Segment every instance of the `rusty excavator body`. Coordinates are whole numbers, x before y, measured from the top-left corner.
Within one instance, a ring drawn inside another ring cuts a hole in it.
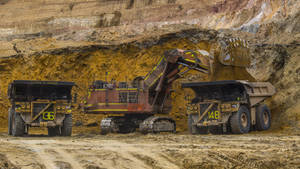
[[[245,80],[254,80],[247,72],[246,69],[250,64],[248,45],[245,41],[238,39],[230,39],[218,42],[210,53],[204,50],[183,50],[177,49],[166,51],[157,64],[145,77],[136,77],[131,84],[124,82],[115,82],[109,83],[105,81],[95,81],[89,86],[88,95],[84,104],[84,112],[90,114],[108,114],[113,116],[106,117],[100,123],[102,135],[110,132],[121,133],[127,133],[135,131],[137,129],[143,133],[172,132],[176,132],[176,126],[175,122],[172,118],[165,116],[157,116],[169,114],[172,108],[170,95],[172,91],[172,83],[177,79],[182,77],[191,70],[195,70],[202,74],[208,74],[209,81],[218,80],[234,80],[238,79]],[[230,76],[229,79],[224,79],[223,76]]]

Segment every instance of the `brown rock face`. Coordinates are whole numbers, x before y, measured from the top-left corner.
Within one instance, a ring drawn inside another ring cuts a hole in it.
[[[37,0],[33,1],[4,0],[0,2],[0,80],[0,111],[0,125],[5,127],[8,104],[6,93],[8,83],[13,79],[66,80],[75,81],[79,86],[76,92],[82,97],[86,95],[87,84],[96,79],[104,79],[105,71],[111,72],[109,76],[118,80],[124,80],[125,76],[129,79],[136,76],[145,75],[154,65],[164,50],[175,48],[190,49],[204,49],[209,50],[212,44],[216,42],[218,38],[240,37],[249,41],[251,45],[252,65],[247,72],[240,72],[240,79],[250,79],[248,72],[257,80],[270,81],[277,87],[278,93],[269,101],[273,114],[273,128],[279,128],[292,127],[292,129],[300,127],[299,88],[300,67],[299,62],[299,47],[300,41],[299,12],[300,3],[296,0],[283,1],[279,0],[249,0],[245,1],[237,0],[228,1],[224,0],[102,0],[95,1],[69,0]],[[184,130],[186,124],[183,101],[183,91],[179,89],[179,81],[174,84],[174,88],[178,89],[173,102],[174,108],[171,114],[177,121],[180,130]],[[96,117],[86,115],[76,112],[74,116],[89,122]],[[205,80],[205,77],[198,75],[191,75],[186,79],[199,80]],[[224,72],[216,79],[223,79],[228,75]],[[101,120],[97,117],[96,123]]]

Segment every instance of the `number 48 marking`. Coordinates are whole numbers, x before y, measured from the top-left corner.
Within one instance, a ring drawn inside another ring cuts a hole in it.
[[[208,112],[208,115],[209,119],[219,119],[220,117],[220,112],[218,111],[214,111],[216,112]]]

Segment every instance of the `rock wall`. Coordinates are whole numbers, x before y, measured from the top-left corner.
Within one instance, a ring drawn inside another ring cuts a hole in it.
[[[80,101],[82,104],[87,93],[87,87],[95,80],[105,80],[105,72],[109,72],[108,80],[115,79],[118,81],[132,80],[138,76],[145,76],[156,64],[165,51],[176,48],[185,49],[201,49],[210,51],[211,46],[214,45],[219,37],[217,31],[190,29],[174,33],[155,38],[116,45],[102,46],[104,45],[89,45],[77,47],[71,47],[38,52],[32,54],[28,56],[20,55],[14,57],[4,58],[0,60],[1,72],[0,78],[3,79],[0,84],[1,96],[3,102],[0,105],[2,124],[5,125],[6,121],[6,116],[9,104],[6,95],[7,87],[10,82],[15,79],[32,80],[55,80],[74,81],[79,86],[73,91],[79,94]],[[186,130],[186,117],[184,101],[184,93],[180,86],[182,80],[187,81],[207,80],[207,75],[192,72],[183,79],[177,80],[174,84],[174,88],[177,92],[172,95],[173,99],[173,109],[171,115],[176,120],[179,131]],[[92,122],[99,122],[102,116],[88,116],[83,114],[79,109],[74,114],[74,121],[79,121],[85,124]],[[222,77],[222,79],[232,79],[231,76]]]
[[[180,24],[197,25],[202,28],[219,29],[231,28],[237,30],[241,30],[256,33],[262,25],[273,21],[284,20],[298,11],[299,3],[297,0],[252,0],[245,1],[237,0],[186,0],[86,0],[85,1],[79,0],[34,0],[23,1],[15,0],[1,1],[0,8],[0,40],[24,39],[24,36],[31,37],[42,37],[57,36],[58,39],[70,39],[78,41],[83,40],[90,41],[89,37],[94,35],[96,41],[103,41],[102,33],[109,32],[115,32],[121,35],[122,39],[144,33],[150,30],[162,29],[163,26]],[[115,36],[113,39],[117,40]]]
[[[153,66],[164,50],[175,48],[192,49],[209,49],[211,43],[215,42],[217,38],[240,37],[249,41],[251,45],[252,65],[248,70],[256,80],[269,81],[275,85],[278,92],[272,99],[268,100],[272,110],[274,129],[290,128],[295,132],[300,127],[299,86],[300,67],[299,62],[299,49],[300,39],[299,12],[300,2],[296,0],[249,0],[245,1],[237,0],[109,0],[34,0],[28,0],[20,2],[20,0],[0,0],[0,80],[1,101],[0,106],[0,126],[4,126],[6,122],[6,110],[9,104],[6,95],[7,84],[13,79],[60,80],[69,80],[74,81],[80,86],[77,90],[81,97],[85,95],[88,84],[95,79],[104,79],[104,71],[110,71],[110,77],[121,81],[126,75],[129,79],[139,75],[145,75]],[[182,92],[179,88],[179,82],[175,82],[174,88],[179,90],[173,97],[175,106],[171,114],[178,122],[180,130],[184,130],[186,126]],[[75,115],[76,120],[82,118],[87,122],[95,119],[95,117],[83,115],[78,110]],[[205,80],[201,75],[190,75],[186,79],[199,80]],[[97,118],[98,123],[101,118]]]

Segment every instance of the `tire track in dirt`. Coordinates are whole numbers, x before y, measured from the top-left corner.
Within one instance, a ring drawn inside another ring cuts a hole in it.
[[[80,164],[67,153],[59,147],[56,146],[56,141],[50,140],[16,140],[12,142],[15,143],[19,144],[36,153],[45,167],[49,169],[61,168],[61,164],[62,165],[68,168],[78,169],[83,168]]]
[[[49,155],[49,154],[45,152],[45,150],[40,148],[36,146],[28,146],[27,144],[28,148],[29,148],[35,152],[38,156],[38,158],[40,158],[39,162],[40,160],[44,165],[45,167],[50,169],[53,168],[53,169],[57,168],[56,165],[53,160],[49,160],[54,157],[50,156]]]
[[[150,135],[144,136],[133,134],[131,135],[115,135],[101,136],[95,135],[82,137],[77,136],[73,137],[31,137],[17,138],[4,136],[0,138],[0,154],[5,154],[8,160],[15,166],[28,169],[61,168],[67,169],[88,168],[105,168],[109,169],[116,168],[132,168],[159,169],[164,168],[168,169],[187,168],[297,168],[300,164],[299,160],[300,158],[300,136],[252,135],[213,136],[209,135],[200,136],[180,135]]]
[[[74,157],[65,151],[65,150],[55,147],[55,149],[54,150],[59,153],[59,154],[62,158],[61,160],[64,162],[66,162],[72,166],[72,168],[76,169],[79,168],[77,169],[83,168],[77,161],[77,160],[73,158]]]
[[[103,168],[151,168],[146,165],[140,160],[131,155],[129,152],[125,151],[125,147],[121,145],[123,143],[112,141],[107,142],[91,141],[84,141],[82,142],[75,142],[67,143],[69,148],[65,149],[66,155],[73,156],[73,158],[80,162],[83,166],[87,168],[90,166],[100,166]],[[61,142],[59,141],[56,149],[62,149],[66,148],[66,143]]]
[[[85,166],[93,165],[100,166],[104,168],[130,168],[134,167],[141,168],[158,168],[175,169],[180,168],[171,162],[167,159],[162,157],[159,152],[153,151],[157,149],[152,149],[152,146],[140,144],[130,144],[117,141],[113,140],[107,141],[102,141],[99,145],[99,141],[79,142],[75,142],[75,143],[70,140],[39,140],[41,139],[33,140],[21,140],[17,139],[9,142],[15,144],[20,145],[36,154],[40,161],[45,167],[50,169],[55,168],[61,168],[61,164],[65,168],[74,168],[72,169],[88,168]],[[88,156],[83,156],[85,155],[78,156],[78,154],[84,154],[88,154]],[[91,164],[91,158],[93,162]]]
[[[178,166],[172,163],[166,159],[161,157],[161,155],[159,153],[152,151],[158,148],[148,147],[150,146],[144,146],[140,144],[129,144],[117,141],[115,141],[111,142],[115,145],[117,145],[121,148],[117,149],[113,146],[107,147],[105,147],[113,151],[116,151],[120,153],[124,156],[130,157],[131,160],[136,161],[140,164],[141,163],[137,161],[140,161],[147,165],[147,168],[160,168],[171,169],[175,169],[179,168]]]
[[[93,164],[95,164],[95,160],[99,166],[106,168],[130,168],[134,167],[141,168],[153,168],[155,165],[155,168],[177,169],[179,167],[175,165],[168,160],[162,157],[159,152],[155,152],[152,146],[140,144],[131,144],[120,142],[115,140],[105,141],[101,141],[101,144],[99,144],[99,141],[94,141],[88,140],[89,144],[81,143],[83,142],[77,143],[70,143],[68,150],[69,155],[72,154],[81,154],[80,156],[74,157],[78,160],[86,162],[87,161],[91,161],[91,158],[99,158],[94,160]],[[63,146],[63,143],[57,145]],[[98,160],[101,159],[101,161]]]

